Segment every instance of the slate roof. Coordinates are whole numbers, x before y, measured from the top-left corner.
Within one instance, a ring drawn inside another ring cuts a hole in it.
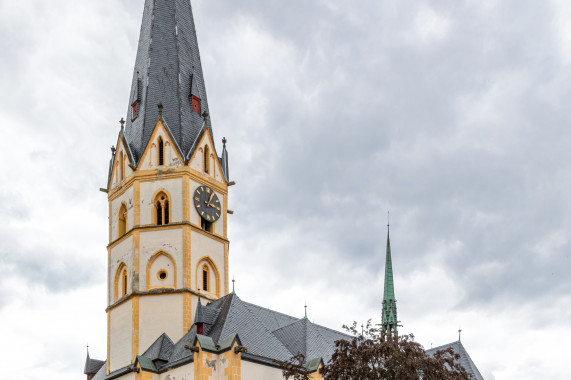
[[[307,359],[317,362],[322,358],[324,362],[328,361],[335,349],[335,341],[341,339],[351,339],[348,335],[315,324],[306,318],[297,318],[242,301],[236,294],[232,293],[205,306],[199,304],[195,313],[195,320],[204,323],[204,335],[197,335],[195,325],[175,345],[166,334],[161,335],[138,360],[149,368],[154,365],[157,372],[191,361],[194,353],[186,348],[199,342],[203,349],[213,351],[223,351],[230,348],[235,340],[247,348],[248,352],[242,354],[244,359],[251,359],[275,365],[274,360],[286,361],[298,353],[303,353]]]
[[[460,341],[456,341],[448,344],[426,350],[428,355],[432,355],[439,350],[443,350],[448,348],[452,348],[454,352],[460,355],[460,364],[465,368],[468,373],[472,374],[474,380],[484,380],[478,369],[470,357],[468,353]]]
[[[145,3],[131,90],[128,105],[128,113],[124,134],[136,165],[140,159],[159,117],[158,104],[163,104],[162,120],[168,125],[176,144],[182,150],[181,154],[185,157],[192,149],[204,125],[204,118],[192,110],[192,94],[201,99],[201,113],[209,111],[203,73],[190,0],[146,0]],[[131,119],[131,105],[138,100],[137,118]],[[206,124],[211,125],[209,116]]]
[[[104,361],[93,359],[90,358],[89,353],[88,351],[84,368],[84,374],[89,374],[93,376],[94,375],[102,368],[105,363]]]

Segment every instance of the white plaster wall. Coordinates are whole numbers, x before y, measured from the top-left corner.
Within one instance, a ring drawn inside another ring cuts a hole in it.
[[[144,225],[148,225],[152,223],[152,213],[154,208],[153,205],[154,201],[153,197],[159,190],[164,189],[170,195],[171,223],[181,222],[183,217],[183,203],[182,178],[175,178],[177,179],[160,180],[149,182],[143,182],[140,184],[141,210],[140,208],[141,224]]]
[[[127,205],[128,216],[127,231],[129,231],[133,226],[133,218],[134,214],[133,205],[133,188],[131,187],[123,193],[123,194],[112,201],[111,206],[112,228],[112,242],[118,238],[118,212],[123,202]]]
[[[193,158],[191,160],[189,164],[190,167],[202,173],[203,171],[203,148],[201,147],[202,148],[197,148]]]
[[[135,380],[136,378],[136,376],[134,372],[133,372],[126,374],[117,378],[117,380]]]
[[[178,167],[182,165],[174,148],[170,142],[168,135],[164,129],[160,128],[152,141],[148,143],[152,146],[143,157],[141,167],[143,170],[163,168],[170,167]],[[158,148],[157,150],[159,136],[163,138],[164,146],[164,161],[165,165],[161,167],[157,167]]]
[[[127,365],[131,364],[131,357],[132,321],[132,301],[129,300],[110,311],[110,366],[110,370],[114,371]]]
[[[108,297],[108,304],[115,302],[114,298],[115,284],[114,284],[116,273],[121,263],[124,262],[128,270],[128,293],[131,293],[133,285],[132,283],[133,253],[133,242],[132,235],[111,249],[110,260],[109,264],[108,285],[109,292]]]
[[[250,362],[243,360],[241,362],[241,379],[244,380],[283,380],[282,371],[279,369]]]
[[[194,363],[192,362],[185,365],[168,371],[168,372],[161,374],[159,380],[194,380]]]
[[[225,276],[224,269],[224,244],[217,241],[198,232],[192,231],[191,234],[191,275],[195,277],[192,283],[193,289],[201,288],[202,277],[201,266],[202,258],[206,256],[210,257],[218,269],[220,277],[220,281],[221,295],[223,295],[224,281]],[[215,280],[213,272],[211,275],[211,281]],[[198,276],[196,275],[199,264],[198,272]],[[197,288],[197,280],[199,285]]]
[[[201,224],[200,216],[198,213],[194,204],[193,196],[195,191],[197,187],[201,186],[203,185],[191,179],[190,182],[190,191],[192,199],[190,203],[190,215],[191,223],[193,223],[200,226]],[[222,212],[220,218],[215,222],[214,227],[214,231],[216,234],[223,235],[224,231],[224,210],[225,200],[223,194],[215,191],[216,195],[219,199],[222,206]]]
[[[182,228],[177,228],[158,231],[142,231],[140,234],[140,258],[139,289],[146,289],[146,268],[152,256],[159,251],[164,251],[171,255],[177,268],[177,288],[182,288],[183,278],[183,235]],[[152,272],[150,276],[156,276]]]
[[[163,287],[175,287],[175,271],[174,264],[171,259],[164,255],[161,255],[155,259],[152,264],[149,271],[150,277],[150,285],[152,288]],[[163,271],[166,272],[167,276],[164,280],[161,280],[158,274]]]
[[[140,339],[139,352],[145,352],[150,346],[162,333],[166,333],[175,343],[183,337],[183,298],[182,294],[164,294],[160,295],[140,297]]]

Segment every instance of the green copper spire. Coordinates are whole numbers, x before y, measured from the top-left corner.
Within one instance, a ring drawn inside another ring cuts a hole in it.
[[[382,312],[382,328],[384,333],[393,333],[397,334],[397,322],[398,324],[396,302],[394,289],[390,240],[390,226],[388,226],[387,237],[385,272],[384,293]]]

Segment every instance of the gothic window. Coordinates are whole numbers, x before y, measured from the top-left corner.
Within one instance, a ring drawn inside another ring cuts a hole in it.
[[[209,157],[210,154],[208,145],[205,145],[203,154],[204,164],[204,172],[208,174],[210,172]]]
[[[158,166],[163,166],[164,164],[164,143],[162,138],[160,137],[159,136],[158,145]]]
[[[202,277],[203,285],[202,283],[203,289],[203,290],[207,292],[210,291],[209,282],[209,269],[207,265],[204,265],[202,269]]]
[[[118,234],[117,238],[119,238],[123,236],[127,232],[128,220],[127,209],[125,204],[122,204],[118,212]]]
[[[128,282],[127,271],[126,268],[123,272],[122,279],[122,296],[125,296],[127,293],[127,288]]]
[[[160,192],[157,196],[154,203],[155,205],[155,219],[157,225],[166,225],[170,223],[170,207],[169,200],[167,196],[164,192]]]
[[[128,294],[128,273],[127,266],[123,263],[121,263],[118,268],[115,276],[114,285],[114,301],[116,301]]]
[[[192,111],[200,115],[201,113],[201,99],[193,95],[192,96]]]

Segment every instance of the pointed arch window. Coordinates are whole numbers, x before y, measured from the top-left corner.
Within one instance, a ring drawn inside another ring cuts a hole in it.
[[[117,237],[119,238],[126,234],[128,225],[128,217],[126,205],[123,203],[119,209],[118,214],[118,235]]]
[[[128,269],[125,263],[121,263],[117,269],[114,282],[114,301],[116,301],[128,294]]]
[[[210,161],[209,158],[210,154],[208,145],[205,145],[204,150],[204,161],[203,165],[204,169],[204,172],[208,174],[210,171],[210,164],[209,166]]]
[[[127,294],[128,288],[128,279],[127,270],[125,269],[123,270],[122,279],[122,296],[124,296]]]
[[[210,291],[210,286],[209,269],[207,265],[204,265],[202,269],[202,282],[203,290],[206,292]]]
[[[155,205],[155,220],[157,225],[166,225],[170,223],[170,204],[168,196],[164,192],[160,192],[157,196],[154,203]]]
[[[163,137],[159,137],[158,142],[158,148],[157,146],[158,151],[157,154],[158,166],[164,166],[164,142],[162,138]]]

